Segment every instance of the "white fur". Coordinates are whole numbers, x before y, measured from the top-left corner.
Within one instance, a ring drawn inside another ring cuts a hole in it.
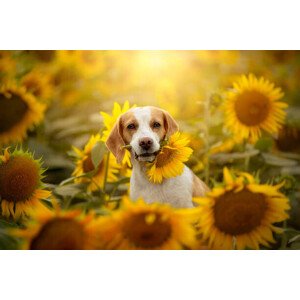
[[[130,181],[130,196],[132,200],[136,200],[139,198],[143,198],[146,203],[160,202],[161,203],[168,203],[175,207],[193,207],[192,198],[192,186],[193,182],[191,170],[185,165],[183,173],[179,176],[172,178],[168,179],[164,179],[163,184],[156,184],[149,182],[145,170],[135,159],[132,159],[133,166],[133,170],[132,175]]]

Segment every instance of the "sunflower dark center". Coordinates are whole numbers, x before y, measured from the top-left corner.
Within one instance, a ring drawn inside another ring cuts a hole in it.
[[[279,132],[276,142],[278,148],[283,151],[289,151],[300,152],[300,128],[284,125]]]
[[[174,155],[175,157],[176,152],[177,151],[172,149],[166,148],[164,148],[158,155],[156,159],[156,163],[155,163],[157,168],[158,168],[162,167],[166,165],[173,160]]]
[[[221,231],[231,235],[238,235],[248,233],[260,225],[263,218],[265,214],[267,208],[267,204],[265,200],[265,195],[257,193],[253,193],[245,189],[241,191],[236,193],[232,192],[228,192],[218,198],[214,207],[214,214],[215,224]]]
[[[266,96],[261,93],[257,91],[246,91],[237,97],[235,104],[235,109],[236,115],[240,122],[248,126],[255,126],[259,125],[266,120],[269,114],[270,108],[270,100]]]
[[[23,156],[16,156],[18,157],[13,157],[6,163],[0,164],[0,194],[1,198],[9,201],[16,202],[25,201],[31,196],[38,186],[40,182],[40,177],[39,168],[36,162],[34,162],[31,158]]]
[[[7,98],[4,94],[0,94],[0,134],[7,131],[11,129],[22,120],[29,108],[26,102],[24,102],[22,98],[17,95],[11,94],[11,98]]]
[[[155,215],[155,220],[149,224],[145,221],[148,215],[147,213],[138,213],[131,216],[125,221],[123,228],[125,235],[132,244],[139,248],[146,249],[151,249],[160,247],[170,238],[171,234],[171,225],[166,221],[162,221],[160,215],[158,214]]]
[[[86,236],[83,226],[75,220],[61,218],[57,218],[50,221],[43,226],[40,231],[35,238],[31,241],[30,248],[32,250],[79,250],[84,249],[85,240]]]

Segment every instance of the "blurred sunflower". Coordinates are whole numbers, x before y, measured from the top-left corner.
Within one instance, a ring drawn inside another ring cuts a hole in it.
[[[8,217],[12,216],[14,219],[18,219],[23,216],[31,214],[36,209],[44,205],[39,201],[44,198],[48,198],[51,194],[51,192],[43,189],[41,179],[42,181],[44,171],[41,166],[40,161],[34,160],[30,153],[17,150],[11,153],[6,149],[3,155],[0,156],[0,192],[1,212],[3,216]]]
[[[298,153],[300,152],[300,128],[299,124],[298,126],[290,124],[285,124],[280,130],[278,136],[276,140],[276,145],[278,149],[282,151],[286,151]]]
[[[274,243],[272,232],[280,233],[281,229],[274,226],[273,223],[282,222],[288,218],[287,211],[290,207],[288,199],[279,191],[280,185],[274,186],[257,183],[253,176],[247,173],[240,173],[237,178],[232,175],[226,167],[224,170],[224,180],[223,184],[216,187],[203,198],[195,198],[194,201],[200,204],[200,211],[199,232],[208,243],[209,247],[216,249],[235,249],[234,242],[237,249],[246,249],[244,248],[259,249],[259,244],[269,247],[269,243]]]
[[[158,154],[153,162],[148,164],[148,168],[147,173],[149,180],[154,183],[161,183],[164,178],[169,178],[181,175],[184,169],[184,164],[189,158],[193,151],[191,148],[187,147],[189,140],[185,138],[182,138],[180,133],[176,132],[171,136],[169,138],[166,145],[162,147],[159,154]]]
[[[92,135],[87,144],[85,146],[83,151],[75,147],[73,149],[77,155],[76,167],[72,175],[77,177],[89,172],[95,171],[94,175],[92,176],[92,180],[84,177],[78,178],[74,182],[90,182],[88,189],[90,191],[94,191],[100,188],[103,188],[106,175],[107,162],[108,163],[107,176],[107,182],[114,182],[118,180],[117,175],[121,167],[117,163],[115,157],[106,153],[103,156],[101,161],[96,168],[92,160],[92,150],[97,144],[102,142],[99,134],[95,135]]]
[[[104,55],[103,51],[84,50],[80,50],[75,53],[77,59],[80,64],[82,70],[85,75],[89,77],[93,76],[97,76],[101,75],[105,68],[105,64]]]
[[[0,144],[6,144],[10,142],[15,142],[22,141],[25,136],[26,138],[27,131],[42,121],[44,114],[46,106],[36,101],[35,97],[31,94],[27,93],[24,87],[18,87],[11,83],[10,84],[4,85],[0,87]]]
[[[93,222],[94,218],[94,214],[83,215],[81,210],[63,211],[56,206],[54,211],[46,209],[38,209],[34,214],[32,219],[27,221],[25,225],[27,229],[22,229],[12,230],[12,234],[18,237],[21,237],[23,241],[22,248],[26,250],[82,250],[95,249],[93,240],[94,240]]]
[[[125,101],[123,107],[115,101],[114,105],[112,115],[110,115],[102,111],[99,113],[101,114],[103,118],[104,128],[105,128],[102,133],[102,136],[101,141],[106,142],[109,135],[113,127],[117,121],[120,115],[137,106],[135,105],[134,105],[130,107],[130,105],[129,101]],[[130,152],[126,150],[125,153],[122,163],[123,168],[122,166],[123,173],[128,175],[131,171],[127,169],[132,167],[130,157]]]
[[[98,249],[118,249],[122,250],[139,249],[167,249],[172,250],[196,247],[196,242],[195,237],[196,233],[192,224],[195,213],[194,209],[173,209],[168,205],[155,203],[150,205],[146,204],[141,200],[132,203],[128,198],[124,196],[120,210],[113,211],[111,215],[99,218],[97,227]]]
[[[227,97],[224,104],[225,116],[225,124],[231,132],[236,136],[233,137],[237,140],[249,139],[250,143],[255,143],[261,135],[262,130],[272,134],[277,133],[284,121],[286,113],[283,109],[287,107],[287,103],[277,101],[282,98],[283,94],[280,88],[275,88],[273,83],[270,82],[262,77],[258,79],[252,73],[247,78],[244,74],[238,81],[233,83],[234,90],[227,93]]]
[[[24,76],[21,81],[22,86],[24,86],[28,92],[32,93],[35,97],[43,100],[47,100],[51,97],[53,90],[53,88],[50,81],[50,77],[47,75],[39,71],[31,71]]]
[[[3,79],[11,78],[15,73],[16,71],[16,62],[13,58],[11,54],[11,51],[0,51],[0,78]]]

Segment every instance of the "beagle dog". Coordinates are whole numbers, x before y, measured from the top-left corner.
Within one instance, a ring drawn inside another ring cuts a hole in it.
[[[114,126],[107,140],[106,145],[116,158],[118,163],[121,163],[125,153],[124,145],[130,146],[132,166],[133,166],[132,175],[130,181],[130,196],[133,201],[142,198],[148,203],[158,202],[163,203],[168,203],[174,207],[181,208],[193,207],[192,197],[203,196],[209,189],[186,165],[182,174],[169,179],[164,179],[161,184],[155,184],[150,182],[146,174],[146,169],[145,162],[153,162],[160,149],[160,142],[169,136],[178,131],[178,125],[167,111],[151,106],[133,108],[121,115]]]

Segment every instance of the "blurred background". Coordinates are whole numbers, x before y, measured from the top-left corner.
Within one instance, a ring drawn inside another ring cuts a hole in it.
[[[73,146],[82,149],[92,135],[103,130],[103,121],[100,110],[111,114],[115,102],[121,105],[128,100],[131,105],[154,105],[168,110],[180,124],[180,129],[190,140],[194,153],[188,164],[198,176],[209,183],[220,178],[224,166],[232,166],[243,170],[245,157],[250,161],[248,171],[253,173],[259,170],[262,181],[279,181],[283,178],[287,178],[286,191],[292,201],[293,209],[290,225],[300,229],[299,181],[300,171],[300,51],[294,51],[79,51],[68,50],[50,51],[29,51],[0,51],[0,76],[1,86],[12,84],[22,88],[33,95],[37,101],[46,107],[42,121],[27,130],[27,137],[17,141],[0,138],[0,144],[2,148],[19,145],[33,152],[37,158],[43,157],[43,165],[47,168],[45,182],[51,185],[58,185],[64,180],[70,177],[75,167],[71,151]],[[224,100],[224,94],[241,75],[247,75],[251,73],[258,77],[263,76],[284,92],[283,102],[288,103],[287,116],[285,124],[276,136],[264,136],[253,146],[228,143],[229,134],[224,127],[224,118],[221,107]],[[0,134],[5,118],[5,112],[2,111],[2,121],[0,117]]]

